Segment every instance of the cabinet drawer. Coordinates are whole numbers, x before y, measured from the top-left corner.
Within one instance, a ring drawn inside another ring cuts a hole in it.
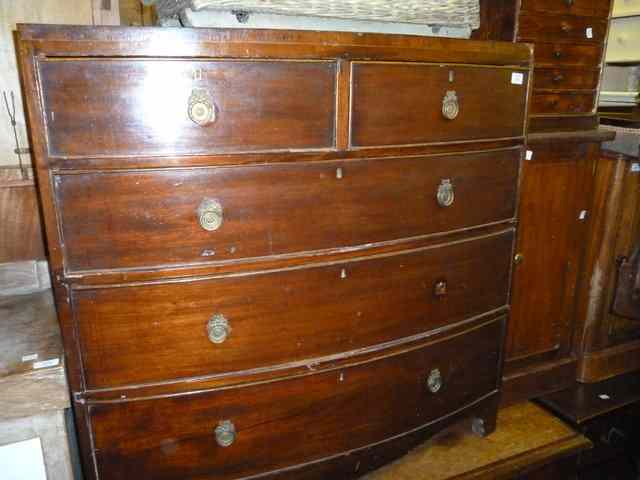
[[[238,479],[319,459],[362,447],[402,434],[464,407],[497,390],[503,319],[476,328],[461,335],[401,354],[342,369],[259,385],[253,385],[206,393],[199,393],[168,398],[91,406],[90,412],[98,471],[101,479],[144,478],[180,479],[195,478]],[[228,447],[219,446],[215,431],[222,421],[235,435],[220,435],[220,442],[232,442]],[[439,377],[442,385],[435,394],[427,387],[437,385]]]
[[[517,71],[508,68],[388,63],[354,63],[353,68],[352,121],[351,141],[353,146],[399,145],[509,137],[523,136],[528,71]],[[458,112],[453,120],[444,116],[445,102],[454,114]],[[513,72],[524,75],[517,84],[512,83]]]
[[[604,40],[608,21],[592,17],[580,17],[557,15],[524,14],[519,16],[519,24],[518,39],[521,41],[533,41],[576,42],[601,44]]]
[[[76,291],[73,296],[88,387],[95,388],[239,371],[277,365],[346,352],[426,332],[506,305],[513,234],[510,229],[504,234],[401,254],[288,271],[254,274],[188,282]]]
[[[459,229],[513,218],[514,212],[520,149],[441,156],[297,163],[212,168],[70,174],[55,177],[67,269],[79,270],[201,263],[205,261],[238,259],[359,245]],[[451,206],[440,206],[437,200],[438,190],[442,194],[453,193]]]
[[[315,61],[224,61],[88,59],[84,60],[45,60],[39,66],[47,131],[49,154],[53,156],[131,156],[169,154],[201,154],[215,152],[323,148],[334,147],[336,63]],[[192,117],[204,121],[211,117],[213,122],[202,126],[190,118],[190,104]]]
[[[537,42],[535,46],[535,64],[545,66],[551,65],[560,67],[565,66],[577,66],[594,67],[600,65],[602,50],[602,46],[592,45],[575,45],[560,43],[555,43]]]
[[[610,4],[610,0],[521,0],[521,11],[575,15],[596,16],[607,18],[609,14]]]
[[[609,34],[606,53],[606,62],[640,62],[640,16],[634,17],[612,19]]]
[[[595,93],[546,93],[534,92],[531,108],[531,114],[557,114],[588,113],[593,111],[594,105]]]
[[[534,72],[534,80],[533,84],[535,90],[542,89],[579,90],[591,90],[597,88],[600,73],[599,69],[591,70],[576,68],[536,68]]]

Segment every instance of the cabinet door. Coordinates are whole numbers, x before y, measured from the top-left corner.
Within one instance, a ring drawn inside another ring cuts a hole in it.
[[[561,388],[575,379],[575,365],[571,347],[575,313],[575,298],[587,225],[590,196],[593,180],[593,165],[597,144],[567,144],[529,145],[533,154],[531,160],[523,162],[520,204],[520,222],[516,251],[512,291],[512,310],[506,347],[505,390],[507,397],[529,398],[545,391]]]

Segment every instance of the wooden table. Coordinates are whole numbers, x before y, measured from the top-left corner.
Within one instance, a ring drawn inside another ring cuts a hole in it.
[[[503,408],[499,413],[496,431],[484,439],[470,433],[471,429],[465,422],[456,424],[397,461],[367,476],[366,480],[439,480],[504,479],[519,478],[549,480],[570,478],[576,467],[576,454],[591,447],[590,441],[576,432],[556,417],[537,405],[527,402]]]

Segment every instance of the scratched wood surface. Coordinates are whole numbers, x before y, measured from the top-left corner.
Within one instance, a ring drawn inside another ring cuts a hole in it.
[[[2,226],[0,230],[0,263],[6,263],[30,260],[40,260],[45,258],[45,252],[43,232],[36,188],[34,183],[33,172],[30,167],[22,170],[16,166],[0,167],[0,222]]]
[[[563,457],[574,455],[590,447],[590,442],[553,415],[533,403],[525,402],[499,410],[496,431],[484,440],[470,433],[465,421],[457,423],[397,461],[363,478],[363,480],[478,480],[485,479],[497,480],[517,478],[521,479],[538,478],[533,476],[538,469]],[[554,473],[552,469],[548,469],[549,476],[539,476],[548,480],[565,480],[571,472],[563,471]],[[573,460],[573,470],[575,473],[575,460]]]
[[[54,305],[52,291],[47,291],[24,295],[0,296],[0,393],[0,420],[4,419],[28,416],[50,410],[63,409],[69,407],[69,396],[63,362],[62,342]],[[50,366],[40,368],[43,362],[49,362]]]

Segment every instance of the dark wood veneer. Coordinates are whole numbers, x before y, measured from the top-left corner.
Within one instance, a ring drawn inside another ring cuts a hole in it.
[[[460,155],[252,166],[223,168],[148,170],[105,173],[83,173],[55,176],[55,182],[66,261],[68,271],[123,268],[220,261],[362,245],[509,220],[515,214],[516,186],[521,150],[512,149]],[[197,209],[204,198],[216,199],[222,204],[224,220],[218,231],[206,231],[198,224]],[[440,207],[436,201],[436,192],[442,179],[450,179],[455,192],[455,202],[449,207]]]
[[[126,477],[175,479],[202,478],[233,479],[273,470],[346,452],[410,432],[452,412],[458,411],[495,392],[499,382],[498,371],[503,321],[494,321],[463,335],[386,359],[325,373],[274,383],[236,388],[212,393],[190,395],[151,401],[136,401],[117,404],[92,406],[90,412],[100,478],[106,480]],[[216,445],[213,431],[220,420],[231,420],[237,429],[237,441],[227,449]],[[442,390],[434,394],[427,389],[426,380],[433,368],[439,368],[443,378]]]
[[[516,137],[523,133],[526,102],[525,92],[528,81],[528,72],[512,68],[489,68],[455,65],[414,65],[395,63],[353,63],[353,78],[351,143],[355,147],[414,144],[463,140]],[[450,120],[442,116],[442,103],[447,91],[455,91],[461,109],[456,119]],[[521,82],[512,82],[512,73],[522,73]],[[493,92],[490,96],[485,95],[489,84]]]
[[[267,367],[350,351],[423,333],[506,305],[509,285],[510,263],[508,253],[512,247],[513,233],[500,235],[408,253],[280,272],[235,276],[177,284],[157,284],[126,288],[107,288],[77,291],[72,296],[83,352],[83,364],[88,388],[111,387],[185,377],[220,374]],[[215,314],[224,314],[232,328],[225,343],[214,344],[209,341],[206,330],[207,321]],[[439,296],[434,291],[436,283],[446,281],[446,293]]]
[[[537,90],[543,89],[546,90],[571,90],[575,89],[582,90],[592,90],[596,89],[599,81],[600,69],[573,68],[562,67],[560,68],[535,68],[534,73],[534,81],[533,88]]]
[[[573,44],[561,43],[545,41],[537,41],[535,45],[535,62],[536,66],[552,66],[556,67],[569,66],[574,66],[595,67],[600,65],[603,49],[601,45]]]
[[[565,15],[546,15],[522,13],[519,18],[518,40],[523,41],[539,40],[544,41],[600,45],[604,42],[608,24],[606,19],[590,17],[580,17]],[[591,36],[587,33],[590,28]]]
[[[336,62],[302,61],[211,61],[112,58],[108,59],[56,59],[39,61],[39,67],[47,129],[49,155],[53,157],[100,156],[130,156],[174,154],[199,154],[215,152],[334,148]],[[207,89],[216,110],[216,120],[203,128],[191,121],[187,113],[187,104],[193,89]]]
[[[604,17],[608,16],[611,0],[574,0],[570,1],[564,0],[521,0],[521,11],[527,11],[545,13],[550,13]]]
[[[534,92],[530,111],[534,114],[582,114],[594,112],[594,105],[596,94],[595,90],[588,93],[574,92],[550,93]]]

